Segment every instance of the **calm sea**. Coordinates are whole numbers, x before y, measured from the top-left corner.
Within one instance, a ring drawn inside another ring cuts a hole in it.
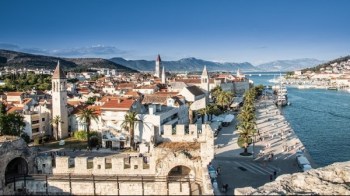
[[[350,161],[350,93],[342,91],[335,91],[314,89],[302,90],[294,88],[288,88],[288,101],[292,104],[282,109],[283,114],[290,123],[293,129],[303,143],[318,166],[325,166],[335,162]],[[264,73],[260,76],[256,73],[252,73],[252,76],[249,76],[250,72],[245,75],[250,78],[256,84],[273,85],[267,81],[273,79],[274,75],[279,76],[279,73],[270,72],[268,73]]]

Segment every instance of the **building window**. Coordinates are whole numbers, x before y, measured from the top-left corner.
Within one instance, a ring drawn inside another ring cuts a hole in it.
[[[38,124],[39,122],[39,120],[35,120],[37,121],[32,121],[32,124]]]
[[[36,129],[32,129],[32,133],[38,133],[39,132],[39,128],[34,128]]]
[[[42,118],[42,121],[45,121],[45,118]]]

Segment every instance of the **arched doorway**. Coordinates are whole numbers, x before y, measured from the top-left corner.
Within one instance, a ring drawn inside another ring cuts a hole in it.
[[[28,165],[25,159],[21,157],[16,157],[18,158],[15,158],[8,163],[5,172],[5,180],[6,184],[12,182],[14,177],[18,176],[22,176],[27,174],[28,172]]]
[[[188,179],[192,179],[193,181],[194,175],[194,171],[192,171],[189,167],[181,165],[179,165],[174,167],[169,171],[168,175],[169,181],[171,178],[171,180]]]

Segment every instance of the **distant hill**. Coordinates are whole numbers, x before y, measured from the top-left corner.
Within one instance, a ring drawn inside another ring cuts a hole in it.
[[[279,60],[266,63],[255,66],[261,69],[261,70],[272,71],[291,71],[300,70],[305,68],[312,67],[325,62],[325,61],[309,58],[302,58],[304,59],[285,60]]]
[[[48,56],[40,55],[36,55],[25,53],[6,50],[0,50],[0,66],[3,67],[5,66],[21,68],[21,67],[32,68],[42,68],[53,69],[57,66],[57,61],[60,60],[60,64],[64,69],[69,70],[83,68],[99,67],[108,68],[112,68],[116,69],[121,72],[137,72],[136,70],[108,60],[100,58],[64,58]]]
[[[177,61],[162,61],[162,63],[165,67],[166,71],[202,71],[205,64],[209,72],[210,71],[227,71],[234,72],[238,69],[245,71],[261,71],[257,68],[251,64],[247,62],[241,63],[221,63],[217,62],[209,61],[193,58],[185,58]],[[116,57],[116,58],[109,59],[117,64],[121,64],[130,68],[136,69],[140,71],[155,71],[155,61],[137,60],[126,60],[122,58]]]
[[[342,57],[326,62],[319,64],[318,65],[313,67],[309,67],[305,69],[302,70],[302,72],[308,71],[312,71],[316,72],[320,71],[321,68],[325,68],[325,67],[329,66],[334,63],[338,63],[338,64],[342,62],[348,61],[350,59],[350,55],[347,56],[343,57]]]

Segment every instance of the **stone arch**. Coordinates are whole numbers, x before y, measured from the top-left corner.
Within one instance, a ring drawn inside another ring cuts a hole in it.
[[[13,159],[7,164],[5,172],[5,182],[8,183],[10,182],[12,178],[18,176],[22,176],[28,174],[28,164],[26,160],[24,158],[20,157],[17,157]]]

